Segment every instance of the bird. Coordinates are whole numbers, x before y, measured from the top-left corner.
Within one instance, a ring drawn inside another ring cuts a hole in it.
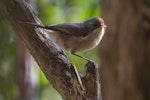
[[[77,52],[80,52],[89,50],[94,48],[99,44],[102,39],[102,38],[104,35],[106,26],[103,19],[99,17],[93,17],[88,19],[83,22],[79,23],[65,23],[53,25],[41,25],[36,23],[30,22],[22,22],[22,23],[34,26],[36,27],[54,31],[56,31],[52,34],[55,39],[61,48],[65,50],[72,52],[70,53],[81,58],[89,62],[91,62],[91,60],[85,57],[78,55]]]

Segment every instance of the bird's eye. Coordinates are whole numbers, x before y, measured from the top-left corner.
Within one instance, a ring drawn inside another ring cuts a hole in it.
[[[92,25],[96,28],[100,26],[100,24],[99,23],[95,23]]]

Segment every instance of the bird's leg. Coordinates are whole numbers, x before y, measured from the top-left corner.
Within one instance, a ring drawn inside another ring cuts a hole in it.
[[[75,53],[70,52],[72,53],[71,54],[81,58],[87,61],[88,62],[93,62],[93,61],[89,59],[79,55]]]

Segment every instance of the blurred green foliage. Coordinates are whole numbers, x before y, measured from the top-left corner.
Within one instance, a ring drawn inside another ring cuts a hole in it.
[[[16,37],[14,33],[13,33],[8,25],[2,18],[0,15],[0,100],[12,100],[16,97],[17,93],[16,88],[16,79],[17,77],[16,78],[17,73],[16,75],[17,69],[17,50]]]
[[[100,14],[100,1],[98,0],[38,0],[38,7],[39,15],[42,20],[45,24],[54,24],[68,22],[79,22],[83,21],[88,18],[91,17],[95,16],[99,16]]]
[[[101,11],[100,10],[100,0],[37,0],[37,3],[38,15],[44,24],[47,25],[62,23],[77,22],[81,22],[91,17],[98,16],[100,16]],[[17,80],[17,71],[18,73],[17,64],[17,46],[16,37],[15,35],[8,26],[4,20],[0,17],[0,100],[15,100],[18,94],[17,92],[17,88],[18,88],[16,80]],[[61,100],[61,98],[57,92],[52,87],[47,80],[41,70],[40,72],[40,88],[38,93],[36,97],[35,96],[36,100]],[[76,65],[79,71],[80,72],[84,73],[84,67],[83,67],[86,62],[83,60],[70,54],[71,53],[67,52],[70,61]],[[80,52],[79,54],[93,60],[98,62],[99,60],[99,51],[98,47],[88,52]]]

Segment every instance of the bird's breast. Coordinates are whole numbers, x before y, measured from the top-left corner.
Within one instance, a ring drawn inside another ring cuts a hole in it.
[[[62,48],[72,52],[76,52],[88,50],[93,48],[97,46],[101,40],[104,34],[104,28],[102,29],[97,29],[95,30],[91,33],[85,37],[71,36],[73,35],[68,36],[67,39],[62,39],[61,36],[58,40],[58,45],[59,43]]]

